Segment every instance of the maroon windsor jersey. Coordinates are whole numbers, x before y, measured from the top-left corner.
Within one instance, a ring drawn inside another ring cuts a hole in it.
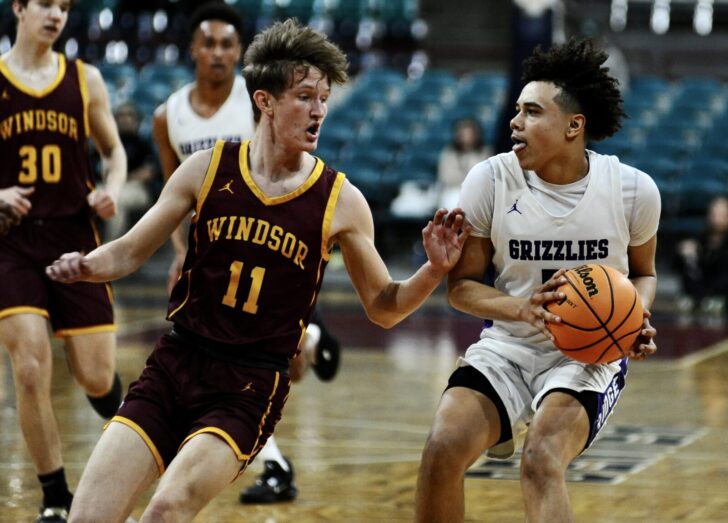
[[[214,148],[210,164],[198,198],[196,213],[190,228],[189,245],[182,275],[171,294],[168,319],[201,336],[222,343],[240,346],[237,350],[243,351],[247,348],[293,358],[315,303],[329,256],[328,244],[332,218],[344,177],[318,159],[308,179],[290,194],[274,197],[265,196],[251,177],[248,165],[248,142],[238,143],[218,141]]]
[[[14,77],[5,64],[0,60],[0,157],[2,161],[0,168],[0,188],[13,186],[34,187],[35,191],[30,198],[32,206],[27,218],[49,218],[75,215],[88,208],[85,198],[93,187],[87,144],[88,130],[88,92],[82,61],[67,61],[64,55],[58,53],[58,72],[54,81],[44,89],[38,90],[28,87]]]

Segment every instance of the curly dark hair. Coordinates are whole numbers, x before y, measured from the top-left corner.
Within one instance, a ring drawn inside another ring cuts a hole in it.
[[[532,56],[523,61],[523,84],[535,81],[550,82],[561,88],[561,93],[554,99],[562,108],[569,112],[584,114],[586,119],[585,128],[587,139],[597,141],[607,138],[615,134],[621,127],[623,118],[627,116],[623,109],[623,101],[617,80],[608,74],[609,68],[602,66],[608,57],[606,53],[596,48],[591,40],[578,40],[572,37],[566,44],[553,46],[547,51],[543,51],[540,46],[536,47]]]

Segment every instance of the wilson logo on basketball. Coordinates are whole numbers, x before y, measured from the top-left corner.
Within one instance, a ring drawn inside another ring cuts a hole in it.
[[[597,295],[599,291],[593,279],[590,275],[592,268],[586,265],[575,268],[574,270],[579,277],[581,279],[585,289],[590,297]]]

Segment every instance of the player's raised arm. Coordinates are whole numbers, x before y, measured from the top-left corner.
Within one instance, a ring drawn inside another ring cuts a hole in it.
[[[57,260],[45,270],[51,279],[67,283],[81,280],[86,281],[104,282],[120,278],[137,270],[167,239],[181,221],[194,207],[197,195],[204,179],[212,153],[210,149],[195,154],[178,169],[175,175],[165,186],[157,202],[125,235],[84,255],[77,253],[68,253]]]

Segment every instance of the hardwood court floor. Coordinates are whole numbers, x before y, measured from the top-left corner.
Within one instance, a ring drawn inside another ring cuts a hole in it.
[[[300,495],[294,502],[268,506],[242,506],[236,501],[240,489],[255,480],[255,467],[229,487],[198,516],[197,523],[247,522],[268,523],[360,522],[365,523],[412,521],[415,480],[422,448],[441,391],[460,351],[477,336],[478,322],[445,310],[435,296],[434,304],[389,332],[368,324],[357,308],[339,306],[334,294],[323,301],[326,321],[345,346],[340,374],[332,383],[320,383],[312,373],[294,387],[276,436],[280,447],[294,464]],[[577,521],[588,523],[723,522],[728,520],[728,345],[725,327],[697,322],[680,325],[670,315],[655,318],[664,350],[660,358],[631,364],[628,386],[608,426],[612,431],[601,449],[595,448],[591,460],[574,471],[574,475],[598,480],[569,483]],[[17,426],[8,358],[0,356],[0,522],[28,522],[34,519],[40,499],[37,482]],[[74,487],[103,425],[79,390],[72,384],[60,349],[55,353],[53,386],[54,402],[62,432],[69,482]],[[466,477],[466,521],[504,523],[524,521],[518,480]],[[125,384],[137,376],[156,336],[167,328],[164,322],[146,319],[163,317],[163,306],[149,309],[121,307],[118,364]],[[132,515],[139,518],[146,499],[142,500]]]

